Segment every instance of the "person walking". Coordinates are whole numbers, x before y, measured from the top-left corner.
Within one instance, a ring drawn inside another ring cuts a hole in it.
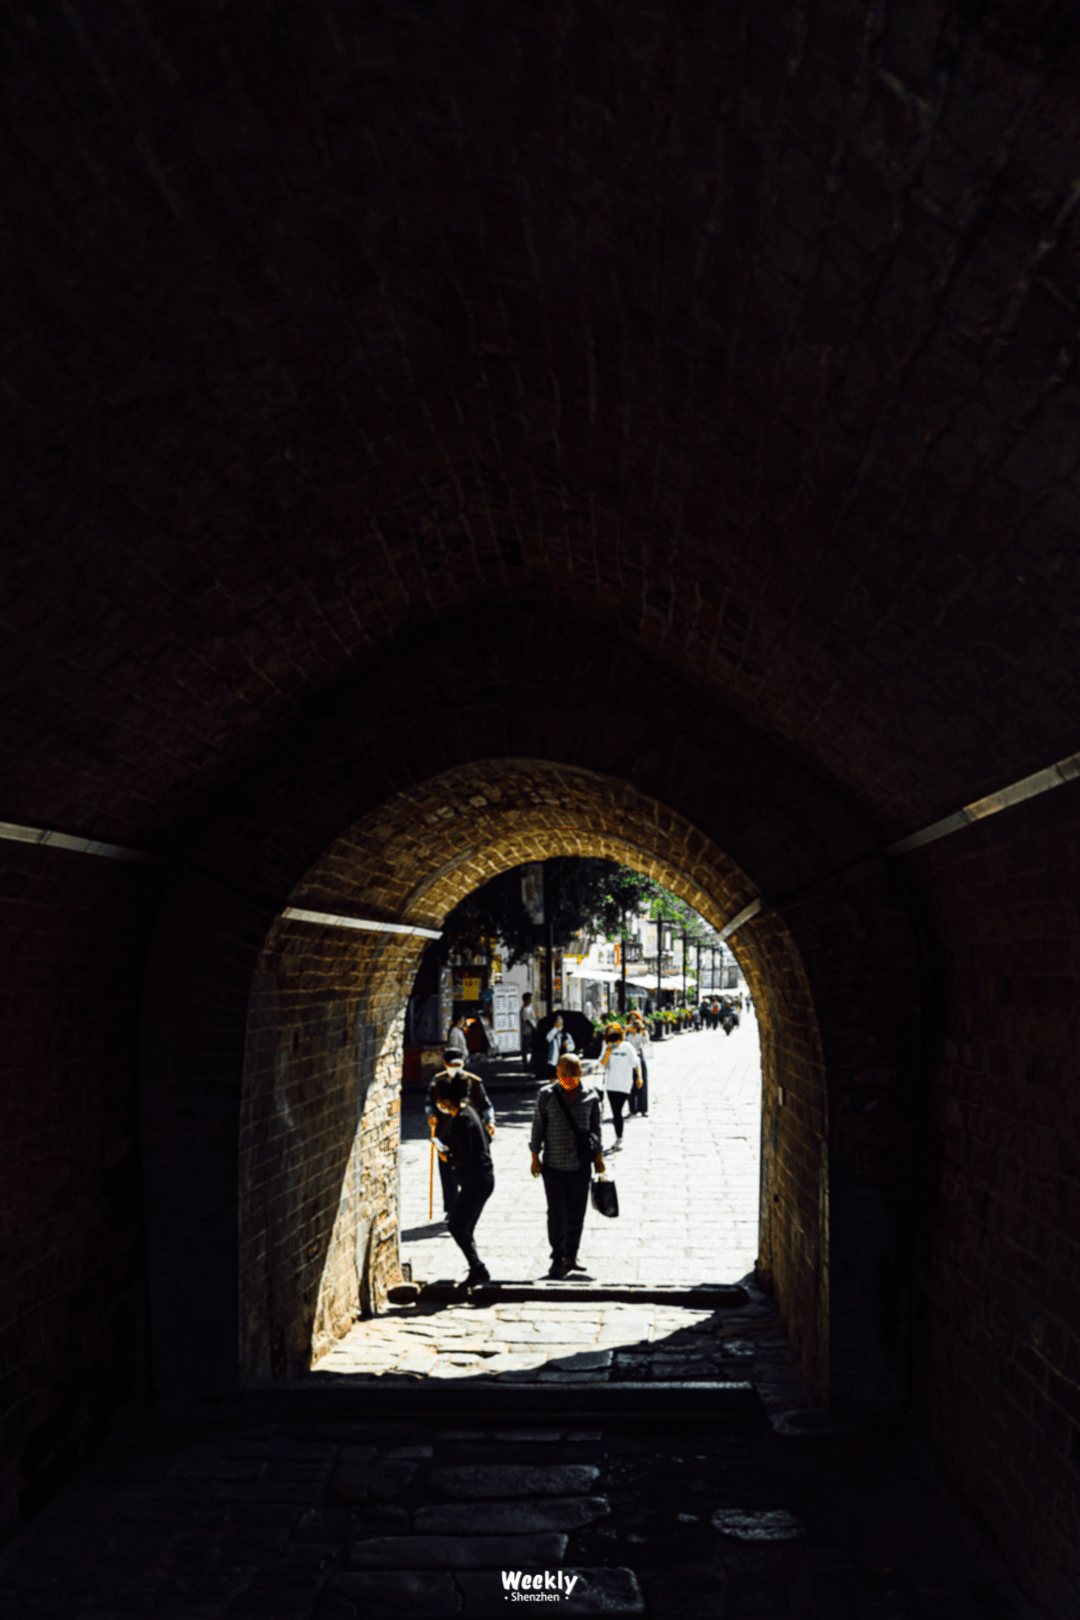
[[[449,1231],[468,1262],[467,1287],[490,1281],[490,1274],[479,1257],[474,1236],[482,1210],[494,1191],[494,1176],[488,1133],[475,1110],[469,1103],[470,1082],[464,1072],[441,1076],[433,1083],[437,1109],[451,1118],[446,1146],[440,1150],[440,1159],[445,1157],[451,1165],[459,1187],[449,1220]]]
[[[535,1042],[537,1026],[537,1017],[533,1004],[532,992],[526,992],[522,997],[520,1013],[521,1048],[523,1065],[527,1068],[531,1068],[535,1061]]]
[[[441,1080],[463,1075],[468,1084],[468,1102],[479,1117],[490,1139],[495,1133],[495,1112],[481,1079],[464,1069],[464,1060],[459,1048],[448,1046],[443,1053],[444,1068],[431,1079],[425,1098],[425,1108],[429,1127],[436,1142],[444,1147],[448,1144],[451,1124],[450,1117],[437,1108],[436,1087]],[[439,1150],[439,1172],[445,1220],[449,1221],[458,1191],[458,1181],[450,1160],[444,1157]]]
[[[600,1063],[605,1072],[605,1087],[611,1107],[616,1139],[610,1151],[620,1151],[624,1126],[623,1111],[633,1088],[641,1084],[637,1051],[625,1038],[621,1027],[613,1022],[605,1031],[605,1050]]]
[[[640,1073],[639,1083],[630,1093],[629,1110],[631,1114],[637,1114],[643,1118],[648,1116],[648,1072],[646,1054],[652,1048],[647,1028],[639,1013],[635,1010],[628,1016],[626,1038],[637,1054],[637,1062]]]
[[[599,1091],[581,1084],[582,1064],[575,1055],[560,1057],[555,1081],[543,1087],[537,1097],[530,1136],[531,1176],[543,1178],[551,1259],[549,1277],[557,1279],[585,1268],[578,1253],[589,1194],[590,1164],[602,1175],[605,1167],[601,1149],[601,1105]]]

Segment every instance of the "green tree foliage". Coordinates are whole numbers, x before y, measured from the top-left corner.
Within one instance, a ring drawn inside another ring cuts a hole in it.
[[[544,862],[547,914],[554,925],[554,947],[565,951],[579,935],[614,940],[626,937],[628,920],[648,904],[650,916],[667,918],[695,939],[714,942],[716,935],[695,911],[646,876],[627,867],[596,858],[557,857]],[[487,940],[500,939],[506,948],[508,966],[524,959],[538,946],[546,943],[546,930],[530,923],[522,901],[520,866],[498,875],[465,898],[447,917],[439,950],[444,961],[452,950],[473,956],[485,950]]]

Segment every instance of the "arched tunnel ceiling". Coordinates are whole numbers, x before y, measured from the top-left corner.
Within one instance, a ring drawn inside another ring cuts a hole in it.
[[[685,691],[727,706],[903,830],[1077,746],[1078,299],[1080,132],[1075,43],[1051,6],[845,5],[434,7],[221,8],[177,1],[149,8],[82,4],[6,12],[5,258],[3,440],[11,458],[0,717],[5,816],[129,838],[167,837],[243,760],[357,676],[466,611],[494,638],[509,603],[566,614],[606,654],[631,646]]]

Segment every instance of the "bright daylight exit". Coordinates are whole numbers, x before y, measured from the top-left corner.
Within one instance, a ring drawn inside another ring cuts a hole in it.
[[[547,1278],[551,1261],[544,1182],[530,1175],[530,1144],[537,1094],[553,1077],[559,1055],[574,1053],[582,1062],[581,1084],[600,1093],[602,1154],[618,1193],[620,1216],[608,1220],[589,1207],[572,1282],[682,1286],[736,1281],[752,1270],[757,1253],[761,1079],[757,1028],[745,980],[731,952],[698,913],[643,874],[600,860],[569,857],[511,869],[461,902],[424,960],[409,1009],[402,1127],[401,1188],[402,1257],[417,1282],[464,1279],[467,1267],[446,1223],[450,1191],[446,1167],[433,1166],[426,1095],[432,1074],[442,1069],[445,1040],[465,1040],[467,1070],[481,1077],[495,1117],[491,1151],[496,1186],[477,1223],[475,1245],[494,1282]],[[607,1028],[638,1026],[639,1073],[614,1120],[611,1077],[602,1062]]]

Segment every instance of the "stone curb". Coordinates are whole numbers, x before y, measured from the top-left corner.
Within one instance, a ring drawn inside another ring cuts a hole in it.
[[[631,1381],[606,1383],[504,1383],[478,1380],[457,1380],[453,1386],[453,1409],[459,1417],[471,1412],[504,1421],[520,1415],[550,1423],[585,1415],[599,1422],[621,1418],[666,1420],[698,1415],[732,1432],[760,1432],[767,1427],[766,1413],[755,1385],[749,1382],[712,1380]],[[444,1382],[409,1379],[391,1383],[384,1377],[350,1383],[346,1375],[331,1376],[321,1383],[316,1374],[266,1391],[246,1391],[238,1405],[245,1418],[281,1420],[382,1419],[400,1420],[444,1415],[447,1409],[447,1387]]]
[[[463,1285],[441,1280],[419,1285],[418,1303],[456,1303],[466,1299],[475,1304],[546,1302],[594,1303],[630,1303],[704,1309],[741,1309],[750,1304],[750,1295],[742,1285],[704,1285],[689,1287],[660,1287],[645,1285],[591,1285],[578,1282],[504,1283],[493,1282],[466,1292]]]

